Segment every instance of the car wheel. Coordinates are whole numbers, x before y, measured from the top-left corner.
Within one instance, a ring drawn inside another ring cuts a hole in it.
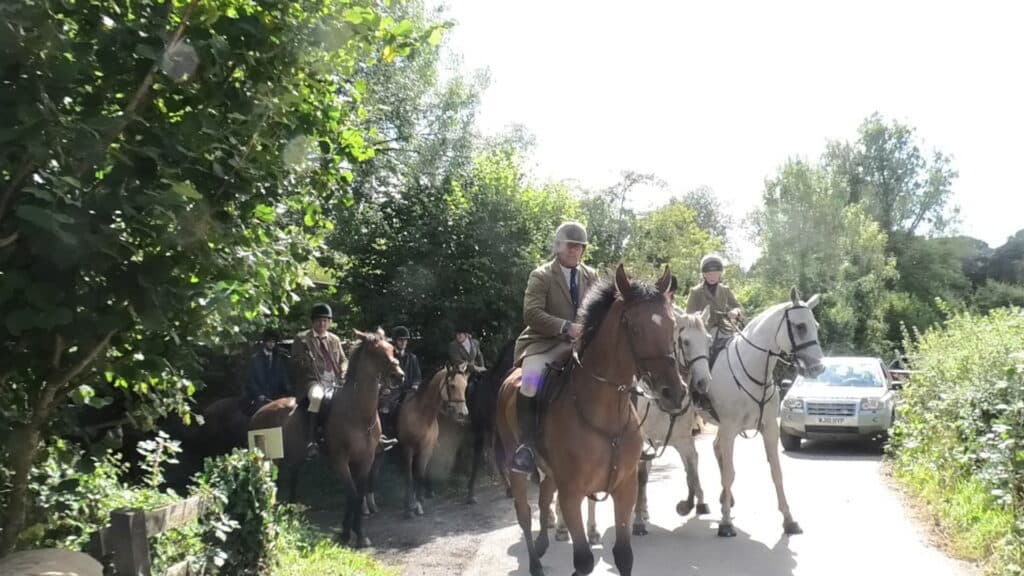
[[[786,451],[800,451],[802,439],[798,436],[789,435],[783,432],[780,437],[783,448]]]

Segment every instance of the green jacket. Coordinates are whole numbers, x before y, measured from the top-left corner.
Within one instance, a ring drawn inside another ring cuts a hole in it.
[[[706,282],[702,282],[690,290],[686,308],[686,312],[690,314],[701,312],[706,307],[710,307],[710,320],[707,325],[708,331],[713,328],[726,329],[723,322],[728,318],[727,314],[730,310],[741,307],[730,288],[726,284],[719,283],[714,295],[709,289]]]
[[[514,354],[516,365],[520,364],[523,357],[546,352],[568,339],[561,332],[564,322],[576,322],[578,307],[573,306],[567,281],[560,265],[556,258],[549,262],[538,267],[531,272],[525,292],[523,315],[526,327],[517,339]],[[589,289],[598,283],[599,275],[593,268],[580,264],[579,269],[579,304],[583,302]]]
[[[448,357],[452,364],[456,366],[463,362],[467,363],[472,373],[485,368],[484,360],[480,348],[480,344],[478,340],[470,338],[471,345],[469,351],[461,344],[456,339],[450,342],[448,348]]]

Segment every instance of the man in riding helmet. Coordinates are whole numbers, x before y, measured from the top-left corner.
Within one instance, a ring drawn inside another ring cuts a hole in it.
[[[468,325],[464,323],[456,327],[455,339],[449,343],[448,350],[448,359],[453,366],[457,366],[461,363],[465,362],[471,375],[485,373],[486,369],[480,346],[479,340],[473,339]]]
[[[276,348],[279,339],[277,331],[271,327],[264,328],[260,348],[250,357],[247,367],[246,381],[243,392],[243,397],[249,404],[250,410],[254,411],[266,403],[288,395],[289,388],[287,358]]]
[[[511,466],[513,471],[528,474],[535,469],[535,433],[537,426],[537,394],[542,385],[548,363],[558,365],[570,355],[574,341],[581,336],[582,327],[577,318],[580,306],[588,290],[598,282],[598,273],[582,263],[588,240],[586,229],[578,222],[565,222],[557,228],[553,244],[554,258],[531,272],[524,296],[524,319],[526,327],[517,340],[514,355],[516,365],[522,368],[521,384],[517,401],[517,418],[522,442],[515,452]]]
[[[706,307],[710,308],[710,318],[707,328],[715,338],[735,331],[735,323],[742,318],[743,311],[732,291],[727,285],[720,283],[724,268],[722,258],[715,254],[708,254],[701,261],[701,271],[703,278],[702,282],[690,290],[686,309],[687,313],[699,313]]]
[[[418,359],[408,348],[408,342],[410,338],[409,330],[403,326],[396,326],[391,333],[391,338],[395,351],[395,357],[399,362],[403,372],[402,376],[390,379],[381,386],[379,394],[379,410],[383,430],[387,433],[397,435],[397,423],[398,407],[410,393],[415,391],[420,387],[421,375]]]
[[[291,356],[295,371],[296,401],[307,410],[307,436],[309,455],[315,456],[318,444],[317,423],[321,404],[328,388],[342,386],[348,363],[340,338],[329,331],[334,316],[329,305],[325,303],[318,303],[312,307],[310,319],[311,328],[297,335],[293,343]],[[396,441],[382,437],[382,444],[391,445]]]

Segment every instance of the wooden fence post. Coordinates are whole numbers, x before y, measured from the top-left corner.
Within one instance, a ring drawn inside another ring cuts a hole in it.
[[[114,557],[114,565],[119,576],[151,576],[151,564],[147,534],[145,514],[143,510],[135,509],[119,509],[112,512],[110,516],[111,522],[110,544]]]

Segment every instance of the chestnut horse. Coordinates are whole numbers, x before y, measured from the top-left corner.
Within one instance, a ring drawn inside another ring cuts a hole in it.
[[[542,392],[539,433],[537,438],[538,462],[542,475],[540,490],[540,531],[536,542],[532,539],[531,512],[527,494],[528,475],[511,473],[511,483],[516,512],[527,546],[531,575],[538,576],[544,573],[540,558],[547,551],[552,499],[556,490],[573,541],[575,575],[589,575],[594,569],[594,556],[584,532],[581,510],[582,498],[600,493],[613,498],[616,522],[616,539],[613,551],[616,567],[623,576],[631,576],[633,560],[629,519],[637,499],[637,476],[642,444],[639,417],[629,398],[634,376],[647,377],[662,409],[680,411],[686,392],[673,355],[674,317],[668,294],[670,275],[667,267],[655,286],[629,279],[620,263],[613,282],[606,278],[590,290],[581,308],[582,336],[576,347],[577,354],[558,380],[549,379],[545,385],[554,387]],[[506,468],[519,440],[516,413],[521,370],[515,369],[500,389],[497,423],[506,458]]]
[[[337,475],[346,494],[346,505],[340,537],[342,543],[347,543],[354,532],[354,545],[358,548],[370,545],[369,539],[363,534],[361,509],[380,438],[381,429],[377,409],[379,388],[385,378],[399,377],[403,375],[392,346],[382,330],[371,333],[355,332],[358,340],[351,352],[344,385],[336,390],[325,426],[323,451],[331,467]],[[294,398],[282,398],[266,405],[256,412],[250,423],[250,429],[281,427],[284,441],[284,456],[281,466],[292,474],[290,496],[294,498],[298,469],[306,458],[306,419],[310,414],[299,410]]]
[[[438,442],[439,432],[438,416],[442,411],[459,423],[465,422],[468,416],[466,401],[466,391],[468,384],[468,365],[463,362],[456,366],[448,366],[436,372],[427,385],[420,388],[414,395],[403,402],[400,408],[398,419],[398,435],[406,481],[405,518],[423,515],[422,498],[426,482],[426,471]]]

